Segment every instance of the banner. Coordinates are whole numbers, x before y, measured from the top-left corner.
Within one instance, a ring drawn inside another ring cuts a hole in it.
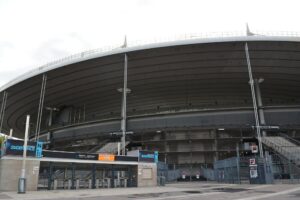
[[[57,158],[74,159],[91,160],[98,160],[98,154],[80,153],[72,152],[58,151],[54,151],[44,150],[43,153],[43,157]]]
[[[17,155],[22,156],[23,154],[24,145],[24,141],[20,140],[7,139],[4,145],[5,145],[4,150],[5,151],[4,154],[7,155]],[[38,142],[38,143],[29,141],[27,144],[27,156],[34,157],[41,157],[42,153],[42,142]]]

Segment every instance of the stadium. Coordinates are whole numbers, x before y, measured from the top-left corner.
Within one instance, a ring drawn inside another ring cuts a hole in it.
[[[78,54],[48,64],[18,77],[0,88],[1,122],[0,132],[8,133],[11,128],[15,137],[24,137],[26,115],[31,115],[30,134],[31,140],[43,140],[47,149],[89,153],[104,152],[117,153],[117,144],[121,139],[122,133],[126,134],[126,150],[142,149],[159,152],[159,160],[166,163],[170,168],[179,169],[187,175],[194,176],[199,173],[200,168],[210,166],[216,161],[236,156],[238,149],[240,156],[248,152],[244,151],[244,141],[257,139],[257,118],[262,129],[263,138],[276,134],[283,134],[291,139],[298,140],[300,135],[300,38],[292,36],[269,36],[255,35],[245,36],[206,38],[199,38],[120,48],[105,52],[91,51]],[[252,72],[247,63],[246,44],[247,43]],[[254,95],[249,78],[250,73],[253,77]],[[268,146],[268,142],[263,140],[264,146]],[[255,111],[259,116],[255,118]]]

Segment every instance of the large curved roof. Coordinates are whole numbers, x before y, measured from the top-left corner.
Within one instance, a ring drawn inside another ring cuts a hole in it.
[[[256,36],[235,37],[202,39],[195,39],[116,49],[106,53],[85,53],[76,55],[68,59],[46,65],[17,78],[0,88],[0,92],[7,91],[8,97],[4,122],[5,129],[12,127],[18,132],[22,133],[26,114],[30,114],[34,125],[36,120],[43,72],[47,74],[48,78],[46,87],[45,106],[56,107],[70,106],[76,108],[79,113],[85,106],[85,121],[91,121],[105,119],[116,119],[120,118],[121,102],[121,94],[116,90],[123,86],[123,75],[124,53],[128,54],[128,86],[132,91],[128,96],[128,117],[146,116],[150,114],[168,114],[181,111],[220,110],[235,108],[251,108],[252,104],[247,67],[245,58],[244,45],[248,42],[254,77],[264,79],[261,89],[264,105],[268,107],[284,107],[288,106],[297,107],[300,103],[300,38],[296,37]],[[44,110],[45,121],[47,115]]]

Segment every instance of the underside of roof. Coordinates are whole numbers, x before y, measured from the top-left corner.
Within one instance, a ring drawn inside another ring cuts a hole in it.
[[[16,134],[23,135],[25,118],[27,114],[31,115],[32,130],[35,130],[43,73],[47,74],[47,79],[44,106],[59,108],[60,112],[56,113],[57,117],[65,108],[73,108],[70,118],[74,117],[73,124],[102,120],[120,120],[122,97],[118,89],[123,87],[124,53],[128,55],[128,88],[132,91],[128,94],[127,105],[127,113],[129,118],[143,118],[150,115],[164,116],[172,114],[199,112],[210,110],[219,111],[228,109],[251,110],[252,102],[246,58],[244,49],[246,40],[242,39],[238,41],[206,42],[169,45],[113,53],[72,63],[35,74],[2,90],[0,104],[5,90],[8,95],[4,118],[4,130],[14,129]],[[260,85],[262,100],[265,107],[274,108],[279,107],[290,108],[299,108],[300,102],[300,45],[299,41],[271,40],[255,40],[248,41],[251,64],[254,78],[264,80]],[[42,130],[46,132],[49,112],[43,108]],[[300,124],[299,118],[293,124]],[[59,121],[53,122],[62,125]]]

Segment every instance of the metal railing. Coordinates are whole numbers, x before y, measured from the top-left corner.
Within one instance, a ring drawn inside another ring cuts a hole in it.
[[[289,160],[297,165],[300,165],[300,146],[294,143],[293,143],[284,137],[278,136],[274,136],[276,137],[264,137],[262,138],[262,142],[266,145],[270,147],[285,157]]]

